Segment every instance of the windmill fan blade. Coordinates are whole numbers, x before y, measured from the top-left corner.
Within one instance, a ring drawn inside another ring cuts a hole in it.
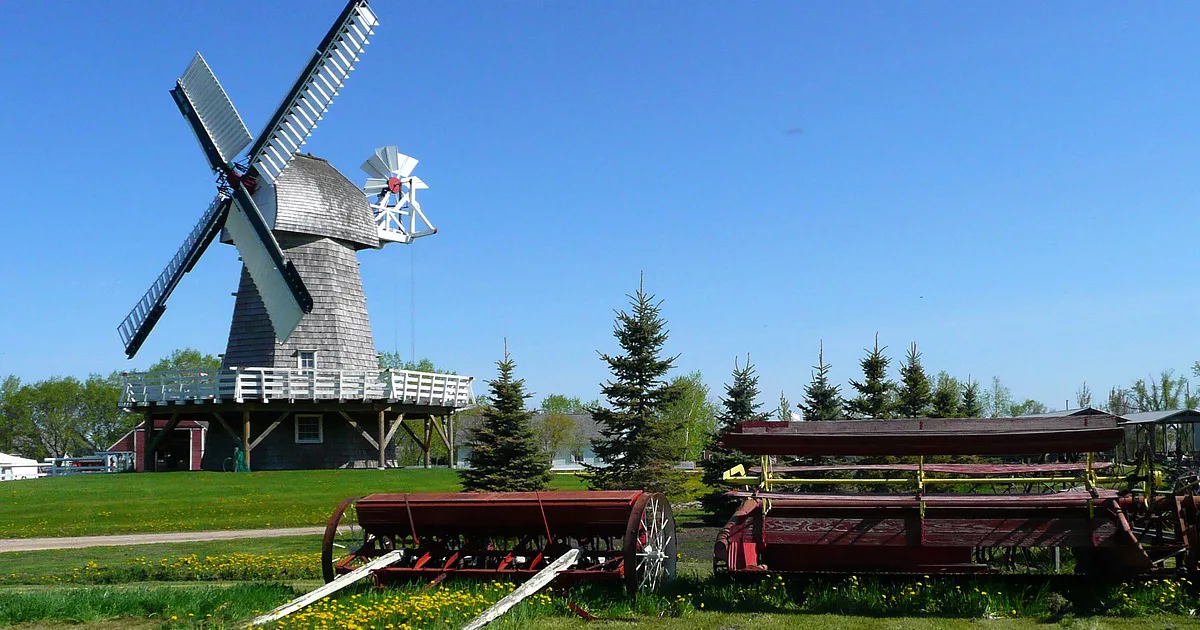
[[[133,358],[152,329],[165,310],[165,303],[184,275],[190,271],[224,224],[230,204],[230,199],[218,194],[164,270],[118,327],[118,331],[125,346],[127,358]]]
[[[396,161],[392,166],[391,171],[393,175],[403,178],[410,176],[412,172],[418,164],[419,160],[403,154],[396,154]]]
[[[363,187],[364,192],[368,194],[377,194],[382,190],[388,188],[388,179],[382,178],[368,178]]]
[[[415,176],[411,177],[410,186],[413,190],[419,190],[428,189],[428,185],[427,185],[418,177]]]
[[[191,110],[195,113],[217,152],[217,158],[221,164],[228,162],[251,142],[251,137],[240,116],[201,55],[198,52],[177,82],[177,86],[181,88]]]
[[[225,226],[240,254],[268,313],[277,338],[281,341],[289,336],[305,313],[311,312],[313,305],[312,298],[291,261],[286,260],[279,245],[253,200],[243,185],[239,184],[234,191],[234,202],[230,210]]]
[[[377,150],[372,156],[361,165],[361,170],[376,178],[381,178],[386,180],[390,174],[390,168],[384,158],[380,154],[381,150]]]
[[[367,0],[350,0],[321,43],[298,79],[250,150],[250,162],[260,174],[273,182],[303,145],[338,93],[360,55],[364,51],[378,19],[368,6]]]
[[[403,154],[399,153],[396,146],[390,145],[378,148],[370,158],[362,164],[361,169],[372,176],[385,179],[391,176],[408,177],[418,164],[419,160]]]

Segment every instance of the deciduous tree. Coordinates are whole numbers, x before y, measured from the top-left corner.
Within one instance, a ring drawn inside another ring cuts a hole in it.
[[[221,366],[221,360],[216,356],[204,353],[191,347],[173,350],[169,355],[152,364],[148,371],[188,371],[192,370],[213,371],[219,370]]]
[[[663,414],[663,420],[669,424],[677,424],[682,428],[673,435],[678,460],[693,461],[699,458],[716,427],[716,407],[709,397],[710,388],[703,382],[702,372],[694,371],[688,374],[674,377],[670,382],[676,393],[676,399],[668,405]]]

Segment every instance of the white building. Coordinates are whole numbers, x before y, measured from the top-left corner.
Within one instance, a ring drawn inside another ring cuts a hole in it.
[[[9,454],[0,453],[0,481],[5,481],[21,479],[32,479],[38,477],[38,461]]]

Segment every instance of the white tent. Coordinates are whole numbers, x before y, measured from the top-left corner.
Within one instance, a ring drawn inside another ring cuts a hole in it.
[[[38,477],[38,461],[9,454],[0,453],[0,481],[6,481],[20,479],[32,479]]]

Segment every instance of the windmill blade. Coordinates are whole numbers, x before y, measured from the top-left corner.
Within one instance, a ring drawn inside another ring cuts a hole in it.
[[[409,177],[420,160],[399,153],[395,145],[378,148],[373,155],[360,166],[362,170],[375,177],[386,179],[391,176]]]
[[[344,83],[378,24],[378,19],[369,7],[366,0],[351,0],[320,44],[298,79],[250,150],[250,164],[272,183],[304,143],[326,111]]]
[[[211,165],[216,171],[216,166],[212,164],[215,159],[218,165],[227,163],[251,142],[251,137],[240,116],[201,55],[197,53],[177,82],[176,87],[172,92],[181,110],[189,120],[209,159]],[[205,132],[200,133],[197,126]]]
[[[382,191],[387,189],[389,181],[385,178],[368,178],[363,187],[364,194],[378,194]]]
[[[225,223],[225,228],[236,246],[262,300],[273,326],[277,339],[285,340],[295,328],[304,314],[311,312],[313,301],[293,263],[285,258],[277,241],[267,225],[255,203],[243,185],[239,183],[234,190],[233,203]]]
[[[118,331],[124,344],[127,358],[133,358],[152,329],[165,310],[166,301],[185,274],[189,272],[224,224],[230,205],[230,198],[218,194],[166,267],[118,327]]]

